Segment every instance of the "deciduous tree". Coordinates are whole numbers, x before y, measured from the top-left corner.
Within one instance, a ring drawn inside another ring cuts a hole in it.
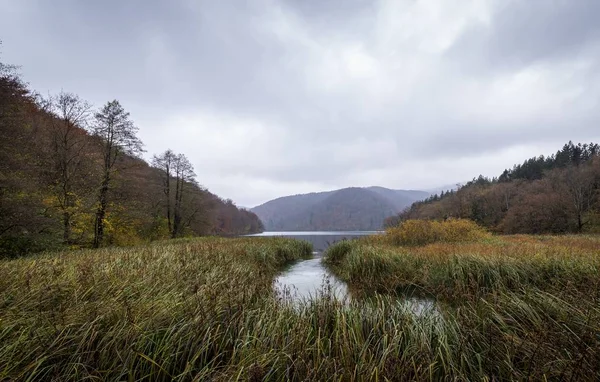
[[[62,215],[63,231],[63,242],[67,244],[71,243],[71,229],[73,216],[76,212],[76,206],[77,196],[73,186],[80,172],[84,151],[90,139],[84,130],[87,126],[91,111],[91,105],[74,94],[62,92],[47,101],[48,111],[52,114],[49,131],[52,150],[53,172],[52,187]]]
[[[178,236],[182,233],[184,228],[182,212],[183,198],[184,193],[187,186],[192,184],[196,185],[195,177],[196,175],[194,171],[193,166],[186,156],[183,154],[179,154],[176,158],[174,167],[176,184],[174,210],[174,216],[172,236],[173,238]]]
[[[173,204],[171,200],[171,181],[175,170],[175,166],[178,159],[176,155],[170,148],[163,153],[159,155],[154,155],[152,161],[152,166],[158,169],[162,173],[163,187],[163,192],[165,196],[166,210],[166,214],[168,225],[169,234],[173,235],[172,212]]]
[[[103,160],[103,173],[98,195],[98,203],[95,221],[94,243],[93,244],[96,248],[102,245],[104,230],[105,218],[109,200],[109,191],[117,160],[124,154],[135,156],[143,153],[143,145],[140,139],[136,136],[138,129],[130,118],[130,116],[116,99],[107,103],[95,116],[95,123],[92,129],[92,134],[101,139],[101,149]]]

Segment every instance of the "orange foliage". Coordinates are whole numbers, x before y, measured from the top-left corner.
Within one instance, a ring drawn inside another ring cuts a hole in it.
[[[474,241],[489,237],[489,233],[483,228],[479,226],[474,222],[466,219],[451,219],[444,221],[410,220],[402,222],[399,226],[387,229],[383,240],[395,245],[402,245],[413,246],[422,245],[439,242],[465,242]]]

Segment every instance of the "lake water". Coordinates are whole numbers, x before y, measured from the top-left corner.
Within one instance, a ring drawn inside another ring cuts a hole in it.
[[[364,236],[382,233],[377,231],[348,231],[344,232],[332,231],[321,231],[317,232],[267,232],[249,236],[274,237],[285,237],[308,241],[314,246],[313,258],[296,262],[278,276],[274,283],[274,287],[280,296],[287,300],[295,302],[317,297],[326,290],[331,291],[334,296],[341,300],[347,300],[351,298],[346,284],[331,273],[327,269],[322,263],[323,252],[331,245],[342,240],[351,240]],[[414,298],[407,298],[402,302],[418,317],[432,311],[437,311],[434,301],[428,299]]]

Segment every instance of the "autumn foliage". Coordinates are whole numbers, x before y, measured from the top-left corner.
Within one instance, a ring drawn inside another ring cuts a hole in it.
[[[166,238],[206,235],[233,235],[260,232],[263,225],[254,213],[238,207],[229,200],[223,200],[202,187],[189,167],[183,177],[181,172],[171,174],[170,195],[165,191],[165,171],[159,166],[151,166],[141,158],[142,143],[137,137],[137,128],[124,108],[116,100],[108,103],[96,113],[89,104],[74,94],[64,92],[45,98],[30,90],[13,67],[0,63],[0,257],[13,257],[50,249],[131,245]]]
[[[450,219],[445,221],[415,220],[408,220],[403,222],[397,227],[388,228],[383,236],[383,240],[394,245],[401,245],[412,246],[429,244],[439,242],[445,242],[449,243],[460,242],[465,242],[479,240],[489,236],[485,229],[482,228],[472,221],[465,219]]]
[[[387,226],[394,226],[405,220],[414,219],[428,219],[441,220],[451,218],[470,219],[494,232],[509,234],[525,233],[530,234],[600,232],[600,148],[598,144],[574,144],[570,141],[554,154],[532,158],[492,179],[482,176],[474,179],[456,190],[450,190],[416,203],[395,217],[387,220]]]

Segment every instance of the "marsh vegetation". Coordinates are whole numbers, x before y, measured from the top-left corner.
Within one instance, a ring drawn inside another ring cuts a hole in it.
[[[334,245],[326,252],[326,266],[354,290],[367,296],[342,304],[326,288],[315,298],[299,306],[286,303],[273,288],[273,281],[289,263],[312,256],[309,243],[284,238],[180,239],[134,247],[52,253],[0,261],[0,380],[177,380],[181,381],[280,380],[426,380],[533,379],[596,380],[600,377],[599,238],[590,236],[498,237],[482,232],[464,240],[438,237],[427,243],[402,244],[397,231]],[[405,302],[409,295],[425,294],[436,300],[437,309],[417,316]],[[460,221],[456,227],[442,227],[449,232],[469,224]]]

